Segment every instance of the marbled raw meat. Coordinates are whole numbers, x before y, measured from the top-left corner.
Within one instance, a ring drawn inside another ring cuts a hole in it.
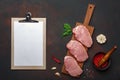
[[[78,60],[76,61],[83,62],[88,59],[88,55],[87,52],[84,47],[79,41],[75,40],[70,40],[67,44],[66,46],[71,54]]]
[[[65,56],[64,59],[65,70],[72,76],[75,77],[81,75],[83,71],[78,64],[74,58],[70,56]]]
[[[81,43],[87,47],[91,47],[91,46],[93,43],[91,36],[87,28],[83,25],[78,25],[80,26],[76,26],[75,29],[74,27],[72,31],[74,35],[76,40],[80,41]]]

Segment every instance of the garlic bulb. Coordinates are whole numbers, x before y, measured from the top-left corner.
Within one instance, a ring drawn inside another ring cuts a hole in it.
[[[97,42],[101,44],[105,43],[107,40],[105,35],[103,34],[99,34],[96,38]]]

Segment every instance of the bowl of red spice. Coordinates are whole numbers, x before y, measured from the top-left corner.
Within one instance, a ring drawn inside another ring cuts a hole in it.
[[[93,58],[93,65],[95,69],[102,71],[107,70],[109,68],[111,63],[111,59],[109,58],[105,63],[100,66],[99,65],[100,60],[105,56],[105,53],[103,52],[99,52],[95,54]]]

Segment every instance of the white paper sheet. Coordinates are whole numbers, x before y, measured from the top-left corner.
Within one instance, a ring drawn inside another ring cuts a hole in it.
[[[35,23],[20,23],[17,21],[15,21],[14,24],[14,65],[17,66],[43,66],[43,22]]]

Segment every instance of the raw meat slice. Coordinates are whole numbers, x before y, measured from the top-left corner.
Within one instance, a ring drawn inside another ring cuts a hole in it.
[[[75,40],[71,40],[67,43],[66,47],[70,50],[68,51],[78,60],[76,61],[83,62],[88,59],[88,55],[85,49],[81,43],[79,41]]]
[[[87,28],[83,25],[78,25],[80,26],[76,26],[75,29],[74,27],[72,31],[75,36],[76,40],[80,41],[81,43],[87,47],[91,47],[91,46],[93,43],[91,36]]]
[[[75,77],[81,75],[83,71],[79,66],[75,59],[73,57],[69,56],[65,56],[64,59],[65,70],[72,76]]]

